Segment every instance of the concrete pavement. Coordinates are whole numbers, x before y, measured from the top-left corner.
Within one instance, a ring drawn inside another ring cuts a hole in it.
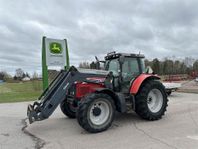
[[[48,119],[40,122],[36,122],[26,127],[25,121],[21,120],[26,116],[26,107],[27,103],[5,104],[0,104],[0,143],[2,149],[7,148],[48,148],[55,149],[53,148],[62,149],[62,148],[69,149],[129,149],[142,149],[146,148],[153,149],[194,149],[198,149],[198,94],[174,93],[170,96],[170,100],[167,114],[160,120],[151,122],[140,119],[135,113],[123,114],[117,114],[116,118],[111,128],[104,132],[96,134],[89,134],[80,127],[75,119],[68,119],[62,114],[58,108],[52,116]],[[20,129],[24,127],[25,133]]]
[[[9,104],[0,104],[0,149],[14,149],[12,148],[19,149],[33,149],[36,143],[32,138],[28,136],[21,130],[24,126],[22,118],[23,119],[24,119],[26,115],[26,107],[27,103],[13,103]]]

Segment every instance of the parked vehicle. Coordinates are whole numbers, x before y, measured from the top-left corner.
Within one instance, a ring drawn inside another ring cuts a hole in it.
[[[30,105],[28,107],[27,113],[30,123],[46,119],[52,114],[59,104],[62,111],[67,117],[74,118],[76,117],[80,126],[89,132],[94,133],[104,131],[110,127],[114,119],[116,111],[123,113],[127,112],[127,109],[133,109],[141,118],[152,121],[160,119],[165,113],[168,101],[166,91],[164,85],[159,80],[160,78],[156,75],[144,72],[145,68],[144,63],[144,55],[138,54],[129,54],[112,52],[105,56],[105,70],[88,70],[78,69],[73,66],[67,71],[62,70],[59,74],[49,86],[42,94],[37,101]]]

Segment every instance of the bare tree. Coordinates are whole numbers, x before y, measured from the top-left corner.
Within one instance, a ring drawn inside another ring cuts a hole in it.
[[[90,68],[90,64],[87,62],[82,62],[79,64],[79,68],[83,68],[88,69]]]
[[[24,76],[25,75],[24,71],[20,68],[19,68],[17,69],[16,70],[15,77],[19,80],[21,80]]]
[[[37,72],[35,71],[32,76],[32,77],[34,80],[38,79],[39,76]]]

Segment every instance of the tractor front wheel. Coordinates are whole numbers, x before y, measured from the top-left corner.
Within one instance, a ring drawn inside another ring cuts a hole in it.
[[[136,108],[135,110],[138,115],[144,119],[151,120],[157,120],[161,118],[164,114],[165,113],[168,101],[166,91],[164,87],[161,82],[154,80],[150,80],[143,83],[139,91],[136,96]]]
[[[64,115],[70,118],[75,118],[76,116],[76,108],[78,107],[76,107],[67,101],[67,97],[65,100],[61,102],[60,107],[60,108]]]
[[[77,112],[77,119],[80,126],[89,132],[94,133],[100,132],[105,130],[109,128],[111,125],[114,118],[115,112],[115,107],[114,102],[111,97],[106,94],[100,93],[93,93],[86,96],[82,99],[82,103],[79,106]]]

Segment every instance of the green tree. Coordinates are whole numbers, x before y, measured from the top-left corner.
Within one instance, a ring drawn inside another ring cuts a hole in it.
[[[174,68],[174,62],[172,60],[166,59],[163,63],[163,73],[167,75],[172,74],[173,74]]]
[[[12,78],[12,76],[6,72],[5,71],[1,71],[0,74],[0,80],[6,81]]]
[[[176,60],[174,63],[173,75],[174,74],[180,74],[181,72],[180,68],[181,70],[181,65],[180,61]]]
[[[152,64],[152,68],[154,72],[155,73],[160,74],[160,62],[156,57],[154,60],[153,58]]]
[[[181,64],[181,69],[180,67],[181,73],[182,74],[186,74],[187,72],[187,68],[188,68],[184,63],[183,61]]]
[[[145,64],[146,68],[147,66],[151,66],[151,62],[147,59],[145,59],[144,63],[145,61]]]
[[[196,60],[193,64],[193,70],[196,72],[198,72],[198,60]]]
[[[93,61],[90,65],[91,70],[92,69],[96,69],[96,63],[94,62]]]

